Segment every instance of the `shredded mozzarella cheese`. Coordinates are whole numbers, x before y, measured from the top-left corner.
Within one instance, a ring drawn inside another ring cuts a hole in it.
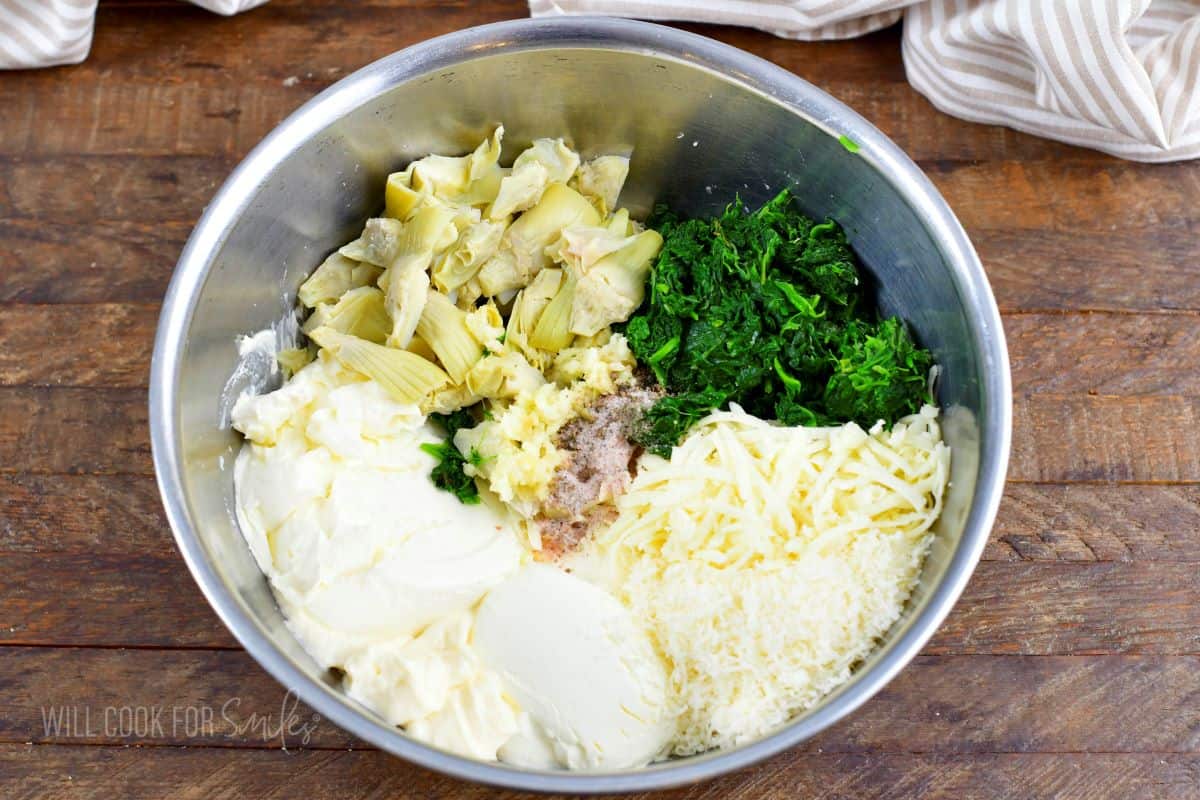
[[[853,423],[834,428],[785,428],[759,420],[736,408],[706,417],[667,460],[645,455],[631,490],[618,501],[620,516],[611,527],[598,533],[574,566],[580,575],[606,585],[645,622],[670,666],[673,701],[680,720],[673,751],[683,755],[749,742],[815,702],[849,677],[851,671],[899,617],[920,572],[948,476],[950,449],[942,442],[935,408],[929,406],[885,431],[880,424],[868,432]]]

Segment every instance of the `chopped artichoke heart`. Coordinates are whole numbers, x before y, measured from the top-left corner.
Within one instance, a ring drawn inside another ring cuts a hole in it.
[[[662,238],[656,231],[646,230],[635,237],[623,248],[600,259],[578,279],[578,285],[573,297],[570,329],[573,334],[590,337],[611,324],[625,321],[641,304],[644,298],[644,285],[652,262],[662,248]]]
[[[405,225],[398,220],[383,217],[369,219],[365,224],[360,240],[362,244],[362,261],[381,267],[387,267],[396,257],[400,251]]]
[[[488,210],[489,218],[499,220],[532,207],[540,198],[549,182],[549,173],[541,163],[531,162],[518,169],[514,167],[510,174],[502,179],[496,199]]]
[[[483,358],[467,373],[466,384],[473,393],[481,397],[505,399],[516,397],[520,392],[537,388],[546,382],[540,370],[536,369],[519,352],[508,350],[501,353]]]
[[[449,203],[464,205],[485,205],[491,203],[499,190],[503,172],[498,164],[504,127],[499,126],[470,155],[459,157],[432,155],[415,161],[403,172],[389,176],[389,186],[393,187],[394,202],[391,208],[398,214],[412,213],[412,209],[427,202],[430,197]]]
[[[628,157],[609,155],[604,155],[586,162],[579,167],[575,180],[579,192],[587,197],[595,204],[602,215],[606,214],[615,207],[628,174],[630,161]]]
[[[473,337],[478,341],[488,350],[494,353],[500,352],[504,347],[503,341],[505,334],[504,321],[500,311],[494,301],[489,301],[484,305],[466,312],[466,324]]]
[[[405,349],[432,362],[436,361],[437,357],[436,354],[426,341],[419,336],[414,335]]]
[[[367,254],[363,239],[361,236],[344,245],[338,249],[337,253],[351,260],[361,262],[365,259]]]
[[[584,197],[560,182],[549,185],[538,204],[517,218],[504,234],[500,251],[481,268],[478,276],[485,296],[494,296],[506,290],[523,288],[543,268],[551,264],[545,249],[560,236],[563,228],[576,225],[597,225],[601,221],[598,213]]]
[[[610,218],[605,222],[605,226],[613,233],[619,236],[631,236],[643,230],[636,222],[631,221],[629,213],[627,209],[621,208],[614,212]]]
[[[456,305],[464,310],[469,310],[475,307],[476,302],[483,296],[483,293],[477,276],[464,283],[455,293],[455,299]]]
[[[521,290],[514,301],[505,332],[505,346],[522,352],[529,358],[541,364],[540,353],[530,344],[529,339],[542,313],[557,293],[563,279],[563,270],[556,268],[549,268],[541,271],[528,286]]]
[[[407,347],[416,329],[428,295],[429,279],[426,270],[432,255],[426,251],[402,257],[386,272],[385,298],[388,312],[392,321],[392,327],[387,339],[387,345],[402,348]]]
[[[360,262],[352,269],[351,276],[351,280],[355,288],[368,285],[375,284],[378,279],[384,270],[376,265]]]
[[[536,266],[535,272],[550,262],[545,252],[546,247],[559,237],[563,229],[577,225],[598,225],[601,221],[599,214],[583,196],[560,182],[549,186],[538,204],[518,218],[509,228],[505,236],[506,241],[515,253],[527,255]]]
[[[309,336],[312,340],[332,354],[343,366],[375,381],[400,403],[418,403],[433,391],[443,386],[449,381],[449,377],[433,363],[410,352],[372,343],[327,327],[315,329]]]
[[[323,326],[376,343],[384,343],[393,326],[385,306],[383,292],[374,287],[364,286],[346,292],[335,304],[323,304],[317,308],[301,328],[306,334]]]
[[[538,203],[548,185],[554,183],[566,183],[580,166],[579,155],[564,144],[562,139],[543,138],[536,140],[515,159],[511,173],[501,181],[496,198],[488,212],[491,219],[501,219],[514,213],[527,210]]]
[[[298,291],[298,298],[305,307],[314,308],[320,303],[335,301],[352,288],[362,284],[355,283],[355,268],[359,263],[344,256],[338,251],[327,257],[300,287]]]
[[[454,211],[442,205],[428,205],[419,209],[409,222],[403,224],[403,233],[399,239],[397,256],[387,269],[385,291],[387,307],[392,319],[392,331],[386,342],[393,347],[406,347],[415,330],[425,304],[429,286],[428,268],[435,253],[453,243],[458,235],[453,223]]]
[[[468,372],[464,380],[464,384],[471,393],[480,397],[497,397],[504,382],[504,371],[500,356],[487,356],[479,360]]]
[[[553,299],[547,305],[540,316],[530,336],[530,344],[541,350],[556,352],[567,347],[571,342],[573,335],[571,331],[572,311],[577,291],[577,281],[569,275],[566,280],[562,283]]]
[[[289,377],[295,374],[313,360],[314,355],[310,349],[306,348],[292,348],[281,350],[276,357],[276,361],[285,373],[285,377]]]
[[[432,269],[433,283],[444,292],[451,292],[473,278],[483,264],[497,252],[506,226],[506,221],[478,221],[464,230],[456,243],[435,260]]]
[[[528,264],[522,265],[519,261],[517,255],[505,242],[502,248],[483,264],[475,277],[477,286],[483,296],[493,297],[507,290],[521,287],[527,284],[533,272]]]
[[[393,173],[388,176],[385,186],[385,207],[384,216],[401,220],[408,220],[422,201],[424,196],[421,192],[412,188],[411,181],[412,177],[411,168],[402,172]]]
[[[458,308],[443,294],[430,290],[416,329],[417,334],[428,343],[455,384],[462,384],[467,373],[483,355],[483,347],[469,331],[465,312]]]
[[[547,248],[547,253],[552,259],[565,265],[576,275],[582,275],[603,258],[632,244],[635,238],[622,232],[616,233],[610,225],[594,226],[577,225],[564,228],[560,238]]]
[[[483,398],[479,395],[473,393],[465,382],[459,385],[442,388],[428,396],[421,402],[420,407],[423,414],[435,413],[442,414],[448,414],[460,409],[480,402]]]

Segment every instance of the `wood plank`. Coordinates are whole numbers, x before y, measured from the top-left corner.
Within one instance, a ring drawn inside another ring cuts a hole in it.
[[[94,222],[83,228],[63,221],[47,222],[36,220],[0,220],[0,254],[5,268],[0,271],[0,302],[49,303],[82,303],[113,302],[158,303],[164,295],[176,262],[192,229],[192,222]]]
[[[926,649],[935,655],[1070,655],[1097,654],[1200,655],[1200,587],[1194,562],[981,562],[957,607]],[[0,645],[172,647],[231,647],[234,641],[206,605],[178,555],[55,554],[51,559],[37,553],[12,552],[0,554],[0,571],[12,577],[0,585]]]
[[[1014,394],[1100,394],[1113,396],[1186,395],[1200,394],[1200,371],[1185,366],[1200,363],[1200,315],[1190,313],[1146,315],[1096,313],[1070,314],[1006,314],[1004,324],[1010,354]]]
[[[269,800],[299,796],[392,798],[396,800],[447,798],[466,800],[534,798],[538,796],[499,791],[428,772],[378,751],[236,750],[205,748],[115,748],[25,745],[0,746],[0,772],[14,800],[53,800],[86,796],[122,797],[131,800],[169,796],[185,799],[232,800],[253,796]],[[927,800],[998,800],[1019,797],[1025,800],[1094,800],[1099,797],[1119,797],[1123,800],[1194,800],[1200,757],[1193,755],[1127,754],[1016,754],[953,756],[914,754],[833,754],[788,752],[737,773],[682,789],[652,794],[625,795],[638,800],[805,798],[828,800],[917,797]]]
[[[177,553],[154,478],[142,475],[48,475],[0,474],[0,551],[47,555],[60,554],[93,555],[102,554],[129,558],[151,554],[169,559]]]
[[[1083,655],[1094,654],[1200,654],[1200,586],[1193,563],[1116,562],[1079,564],[982,562],[959,602],[924,651],[930,654]]]
[[[275,748],[282,747],[365,748],[370,746],[327,721],[314,718],[314,712],[270,676],[243,650],[133,650],[37,647],[4,649],[4,656],[9,667],[1,681],[5,690],[1,702],[0,742],[118,745],[138,744]],[[122,708],[139,709],[136,717],[120,712]]]
[[[1012,363],[1015,394],[1100,394],[1116,396],[1200,395],[1200,372],[1179,368],[1183,364],[1200,363],[1200,314],[1046,314],[1007,314],[1004,319]],[[158,306],[146,304],[51,304],[0,306],[0,385],[95,386],[113,388],[148,386],[150,356],[158,317]],[[77,349],[86,343],[88,358],[80,358]]]
[[[1196,658],[1101,657],[1030,657],[964,656],[952,657],[920,656],[860,710],[804,746],[819,752],[925,752],[929,753],[1088,752],[1160,752],[1195,753],[1200,747],[1200,694],[1194,678],[1200,663]],[[1137,715],[1127,713],[1132,708],[1140,709]],[[1114,726],[1113,719],[1126,720]]]
[[[1080,236],[1069,232],[969,230],[999,304],[1002,310],[1197,310],[1200,306],[1200,239],[1195,233],[1167,228],[1154,232],[1117,230]]]
[[[1200,478],[1200,398],[1171,396],[1125,398],[1106,396],[1063,396],[1046,394],[1015,397],[1013,420],[1013,447],[1008,473],[1009,480],[1048,482],[1146,481],[1169,482],[1194,481]]]
[[[1200,486],[1008,484],[983,560],[993,561],[1158,561],[1194,563],[1200,561]],[[0,553],[99,554],[128,557],[150,554],[173,557],[176,552],[153,477],[142,475],[66,475],[0,474]]]
[[[145,387],[149,385],[149,369],[159,310],[157,305],[94,304],[90,305],[0,305],[0,385],[98,386],[112,388]]]
[[[210,608],[178,555],[109,556],[56,554],[49,558],[40,554],[14,553],[0,556],[0,567],[7,577],[0,587],[0,644],[42,645],[237,648],[237,643]]]
[[[119,473],[152,474],[147,400],[145,390],[65,387],[0,388],[0,473],[28,472],[41,473]]]
[[[1096,163],[1083,160],[1067,159],[1031,162],[1013,161],[962,162],[928,161],[921,165],[953,208],[968,231],[1049,231],[1078,235],[1084,231],[1105,234],[1120,230],[1143,232],[1151,242],[1155,234],[1165,228],[1194,230],[1200,218],[1195,199],[1200,193],[1200,162],[1192,161],[1153,167],[1115,159]]]
[[[1197,657],[1070,657],[920,656],[860,711],[802,746],[804,751],[828,753],[849,752],[972,753],[1034,752],[1189,753],[1200,747],[1200,695],[1193,680],[1200,664]],[[123,745],[135,744],[272,748],[285,743],[290,747],[365,749],[371,747],[328,722],[320,721],[242,651],[127,650],[72,648],[7,648],[3,698],[0,702],[0,742]],[[1132,705],[1143,711],[1123,725],[1112,725],[1113,718]],[[145,724],[117,716],[121,707],[141,708]],[[281,736],[279,725],[254,726],[254,718],[285,722]]]
[[[145,221],[150,218],[157,222],[173,221],[193,223],[234,167],[234,162],[229,158],[196,156],[191,157],[167,156],[132,159],[121,156],[61,156],[49,158],[0,157],[0,217],[36,219],[47,222],[67,220],[72,225],[103,220]]]
[[[1110,561],[1153,560],[1194,562],[1200,559],[1200,486],[1008,484],[994,528],[983,558],[987,560],[1060,561]]]

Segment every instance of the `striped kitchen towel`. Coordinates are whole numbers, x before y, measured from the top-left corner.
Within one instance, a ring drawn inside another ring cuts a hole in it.
[[[78,63],[85,59],[91,46],[93,23],[97,0],[0,0],[0,68],[14,69]]]
[[[942,111],[971,121],[995,124],[1141,161],[1160,162],[1200,158],[1200,0],[529,0],[532,15],[601,14],[659,20],[681,20],[751,26],[785,37],[812,40],[855,36],[890,24],[904,15],[903,56],[909,82]]]
[[[0,0],[0,69],[26,69],[80,63],[87,57],[91,44],[97,0]],[[262,4],[267,0],[191,0],[196,4],[221,14],[232,14]]]

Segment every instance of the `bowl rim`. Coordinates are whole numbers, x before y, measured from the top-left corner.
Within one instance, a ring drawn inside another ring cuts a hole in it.
[[[600,793],[655,790],[697,782],[753,764],[804,741],[848,715],[875,694],[912,659],[940,625],[964,589],[982,553],[1000,501],[1011,445],[1011,381],[1008,356],[999,311],[981,264],[963,228],[934,185],[908,157],[878,129],[824,91],[768,61],[706,37],[655,24],[608,17],[551,17],[494,23],[447,34],[398,51],[353,72],[301,106],[272,131],[239,164],[208,205],[181,254],[163,302],[152,359],[149,398],[151,444],[158,485],[177,546],[200,589],[221,620],[257,662],[323,718],[385,751],[444,774],[493,786],[541,792]],[[952,268],[968,323],[982,353],[981,455],[973,503],[959,543],[942,577],[921,608],[872,666],[820,708],[743,747],[631,770],[603,773],[538,771],[470,759],[428,746],[365,715],[293,662],[255,622],[232,589],[220,579],[193,525],[183,479],[177,415],[181,366],[196,296],[212,267],[213,257],[266,178],[297,147],[349,111],[395,85],[431,71],[482,56],[548,48],[604,49],[651,55],[699,67],[782,104],[836,138],[846,135],[911,205]]]

